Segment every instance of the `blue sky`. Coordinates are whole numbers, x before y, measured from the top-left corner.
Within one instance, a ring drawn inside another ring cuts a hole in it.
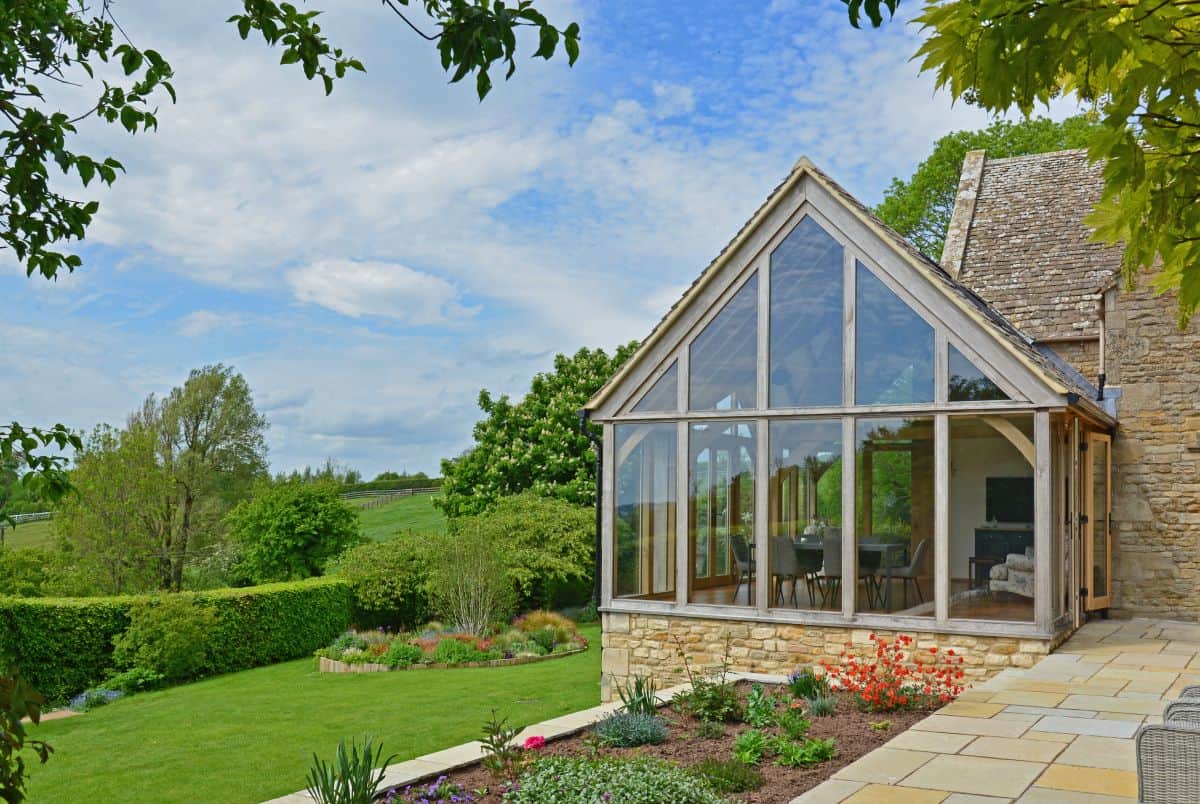
[[[952,103],[908,60],[921,40],[914,26],[895,23],[879,31],[850,29],[839,0],[774,0],[768,3],[562,2],[539,4],[555,20],[581,23],[584,47],[576,68],[523,58],[515,77],[478,104],[470,82],[448,87],[434,52],[376,3],[314,2],[332,39],[365,62],[368,72],[345,79],[329,99],[260,43],[242,43],[225,20],[238,3],[173,4],[168,16],[146,0],[128,0],[116,7],[121,24],[138,45],[163,51],[175,69],[179,103],[161,108],[159,132],[134,138],[99,125],[82,129],[89,147],[122,160],[129,173],[98,195],[103,210],[80,251],[85,267],[57,283],[25,278],[14,263],[0,261],[0,419],[89,429],[100,421],[117,424],[150,393],[163,394],[199,365],[224,361],[244,373],[268,419],[271,466],[280,471],[333,457],[372,474],[385,469],[429,470],[469,445],[479,388],[519,395],[557,353],[641,338],[802,154],[808,155],[865,202],[876,203],[893,175],[907,176],[942,133],[987,124],[980,111]]]

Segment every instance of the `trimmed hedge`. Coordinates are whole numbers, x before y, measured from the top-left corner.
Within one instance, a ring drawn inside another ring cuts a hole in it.
[[[210,631],[205,674],[220,674],[308,656],[346,630],[351,620],[354,602],[350,585],[337,578],[320,578],[303,581],[181,594],[215,609],[218,625]],[[102,681],[113,671],[113,640],[127,628],[129,605],[150,596],[82,598],[0,598],[0,671],[16,663],[34,688],[52,701],[62,701]]]

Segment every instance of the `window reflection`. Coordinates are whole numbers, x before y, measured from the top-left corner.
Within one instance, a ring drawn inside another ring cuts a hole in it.
[[[919,316],[866,267],[858,262],[856,276],[856,365],[855,376],[857,404],[895,404],[932,402],[934,397],[934,332],[932,327]]]
[[[743,409],[756,407],[757,369],[757,297],[758,277],[755,273],[693,341],[690,347],[689,370],[689,409],[694,410]]]
[[[695,602],[741,605],[754,605],[754,576],[758,570],[754,547],[755,428],[753,423],[707,422],[692,425],[690,437],[689,515],[691,587],[690,599]]]

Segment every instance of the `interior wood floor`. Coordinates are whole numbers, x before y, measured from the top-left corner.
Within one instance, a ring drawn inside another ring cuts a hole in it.
[[[951,618],[1014,621],[1033,621],[1033,603],[1031,599],[1004,592],[953,601],[950,613]],[[912,585],[908,584],[908,599],[906,608],[902,581],[894,579],[892,583],[890,611],[885,605],[872,605],[868,607],[864,583],[859,583],[857,595],[860,611],[911,616],[933,616],[932,595],[932,579],[924,579],[920,581],[924,604],[918,602]],[[753,606],[753,584],[742,584],[737,588],[732,584],[693,591],[691,602],[703,604]],[[807,585],[800,581],[793,601],[791,583],[784,582],[782,601],[776,600],[771,608],[840,611],[840,593],[822,608],[819,590],[814,586],[814,596],[810,599]],[[952,596],[968,588],[968,581],[955,579],[952,583]]]

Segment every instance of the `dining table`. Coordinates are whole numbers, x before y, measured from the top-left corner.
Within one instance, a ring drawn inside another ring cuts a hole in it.
[[[907,542],[860,542],[858,546],[859,555],[875,553],[880,555],[878,566],[883,570],[886,583],[883,593],[883,603],[888,612],[892,611],[891,600],[892,574],[893,568],[907,564],[909,546]],[[823,540],[810,537],[801,537],[792,542],[799,556],[799,551],[824,551],[824,545]],[[899,555],[898,561],[893,559]]]

